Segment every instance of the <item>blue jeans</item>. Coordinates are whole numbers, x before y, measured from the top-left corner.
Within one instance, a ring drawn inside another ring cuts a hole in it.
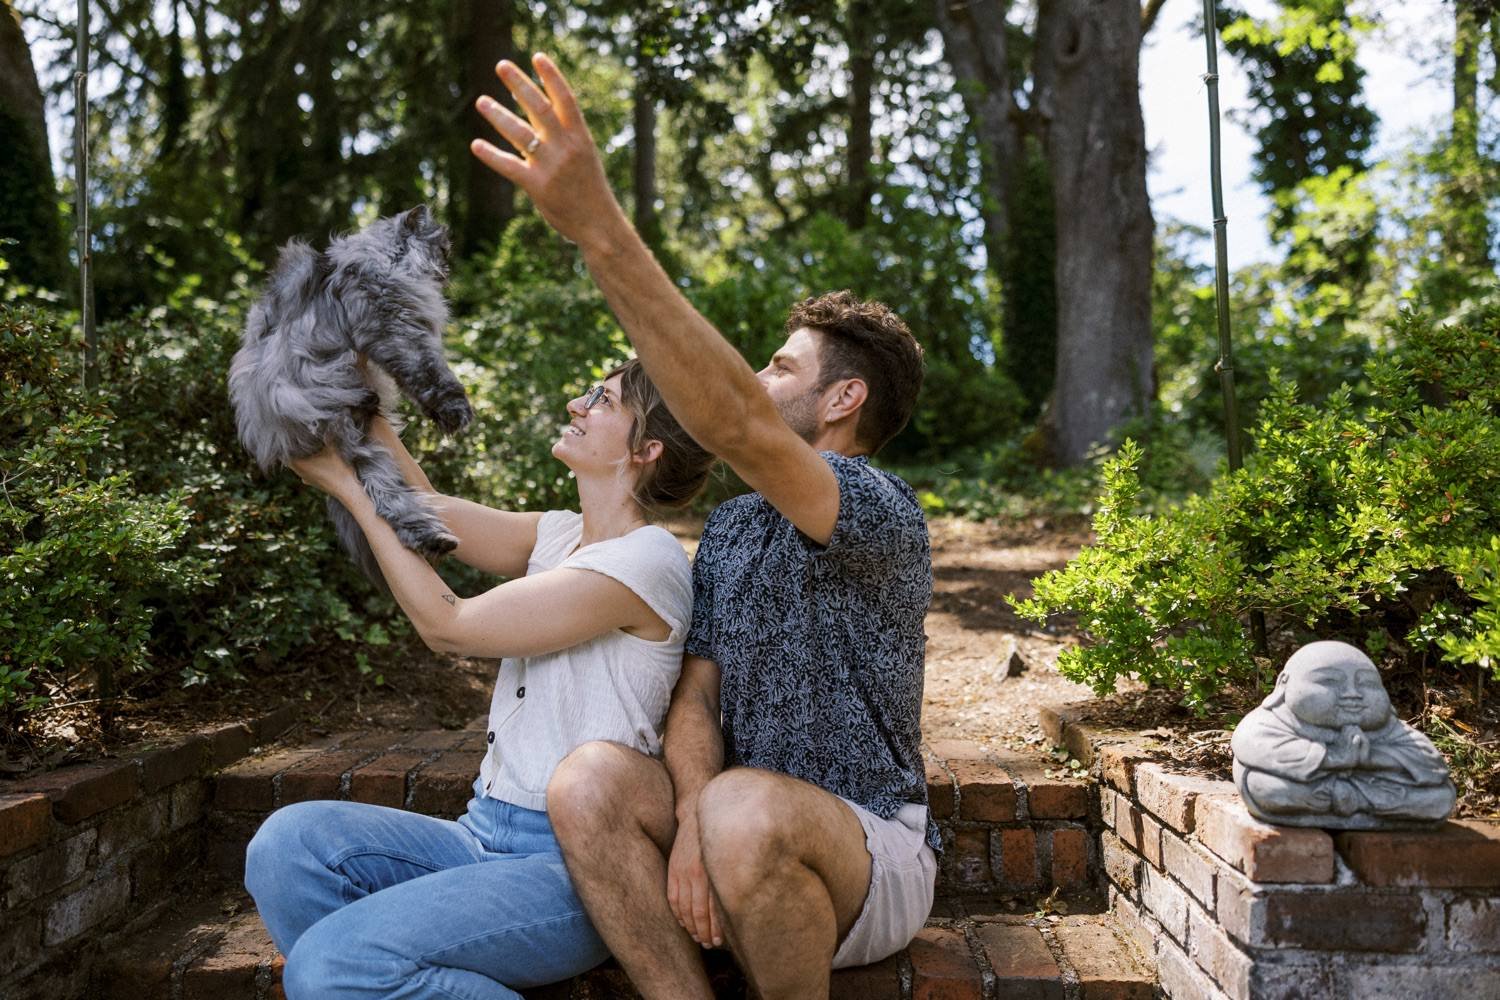
[[[519,997],[514,991],[566,979],[598,964],[609,955],[574,891],[546,814],[482,796],[477,790],[458,822],[362,803],[319,801],[292,804],[271,814],[248,847],[245,883],[277,948],[287,957],[282,983],[289,1000],[457,998],[483,1000]]]

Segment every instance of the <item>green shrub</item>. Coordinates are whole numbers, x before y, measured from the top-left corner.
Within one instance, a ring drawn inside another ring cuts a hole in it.
[[[1075,614],[1088,642],[1064,653],[1058,664],[1065,674],[1107,692],[1121,675],[1182,689],[1198,703],[1228,682],[1248,680],[1255,670],[1242,624],[1251,610],[1265,613],[1274,636],[1284,645],[1315,637],[1347,639],[1389,662],[1438,651],[1452,662],[1498,664],[1494,658],[1496,589],[1491,541],[1500,530],[1500,315],[1494,310],[1473,326],[1437,326],[1413,314],[1403,314],[1393,330],[1396,347],[1365,365],[1370,405],[1358,409],[1345,387],[1317,405],[1297,401],[1297,386],[1278,379],[1262,408],[1245,468],[1216,478],[1207,491],[1154,514],[1139,512],[1141,449],[1129,443],[1104,468],[1104,488],[1095,522],[1097,541],[1066,567],[1038,579],[1033,600],[1014,602],[1021,615],[1039,622],[1056,613]]]
[[[153,597],[165,591],[197,588],[207,581],[209,568],[201,554],[179,549],[191,515],[184,491],[142,494],[126,468],[113,467],[110,460],[112,411],[108,400],[84,394],[78,366],[63,359],[82,356],[65,331],[43,313],[0,306],[0,480],[5,490],[0,502],[0,716],[8,725],[47,699],[38,672],[93,667],[102,677],[146,666],[154,616]]]

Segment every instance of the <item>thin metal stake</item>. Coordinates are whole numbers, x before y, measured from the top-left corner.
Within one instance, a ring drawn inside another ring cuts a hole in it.
[[[93,307],[93,281],[91,265],[88,178],[88,86],[89,60],[89,14],[87,0],[79,0],[74,84],[75,112],[75,192],[76,236],[80,273],[80,312],[85,354],[84,361],[84,387],[91,393],[97,390],[99,382],[97,351],[97,337]]]
[[[1228,295],[1227,222],[1224,209],[1221,172],[1216,13],[1215,0],[1204,0],[1205,35],[1207,58],[1207,71],[1203,78],[1207,88],[1210,138],[1210,160],[1215,262],[1217,326],[1219,357],[1214,369],[1219,373],[1225,409],[1225,421],[1229,466],[1232,471],[1240,469],[1243,464],[1237,403],[1233,376],[1234,372]],[[1267,655],[1264,613],[1255,609],[1250,616],[1252,641],[1256,654]]]

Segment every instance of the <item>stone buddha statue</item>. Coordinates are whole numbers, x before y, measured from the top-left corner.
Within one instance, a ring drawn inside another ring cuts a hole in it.
[[[1395,716],[1376,667],[1362,651],[1343,642],[1321,641],[1302,646],[1287,662],[1272,693],[1237,725],[1232,738],[1234,782],[1249,813],[1268,823],[1343,829],[1372,829],[1432,824],[1444,820],[1457,800],[1445,761],[1426,737]]]

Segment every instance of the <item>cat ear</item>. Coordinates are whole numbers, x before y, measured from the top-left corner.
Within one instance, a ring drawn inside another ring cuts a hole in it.
[[[426,204],[420,204],[402,214],[402,230],[415,233],[431,227],[431,219]]]

